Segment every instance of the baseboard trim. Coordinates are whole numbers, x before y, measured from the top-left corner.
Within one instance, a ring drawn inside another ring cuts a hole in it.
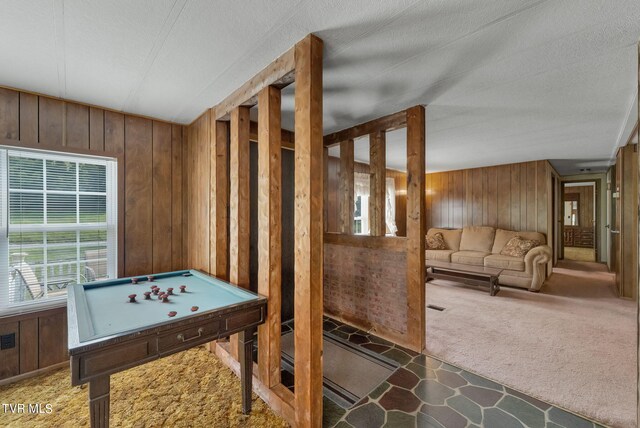
[[[56,370],[64,367],[68,366],[69,362],[65,361],[60,363],[59,363],[43,368],[39,369],[26,373],[25,373],[8,378],[0,380],[0,386],[6,385],[40,375],[41,374]]]

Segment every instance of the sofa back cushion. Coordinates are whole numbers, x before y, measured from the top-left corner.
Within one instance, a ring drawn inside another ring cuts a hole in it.
[[[494,254],[500,254],[503,249],[508,242],[514,237],[519,236],[524,239],[538,241],[543,246],[546,242],[545,235],[541,233],[537,232],[525,232],[505,230],[501,229],[497,229],[495,234],[495,238],[491,252]]]
[[[490,252],[494,243],[495,229],[491,227],[468,226],[463,228],[461,237],[460,246],[460,251],[467,251]]]
[[[461,229],[448,229],[432,228],[427,231],[427,236],[431,236],[437,233],[441,233],[444,239],[447,249],[456,251],[460,251],[460,243],[462,231]]]

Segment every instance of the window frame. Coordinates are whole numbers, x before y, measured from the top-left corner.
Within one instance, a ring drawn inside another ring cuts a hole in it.
[[[106,230],[107,264],[107,275],[112,278],[117,278],[121,272],[121,239],[123,223],[121,216],[121,185],[122,177],[118,167],[122,156],[109,153],[96,153],[80,149],[62,150],[33,148],[28,145],[1,144],[0,149],[0,171],[7,171],[0,175],[0,278],[9,278],[10,256],[9,233],[17,231],[43,232],[76,231],[76,241],[68,245],[78,247],[78,256],[68,264],[75,263],[79,266],[82,262],[79,252],[82,246],[79,235],[81,231],[94,230]],[[9,156],[17,156],[43,159],[43,169],[45,169],[47,160],[103,165],[106,167],[106,187],[104,192],[79,191],[79,168],[76,168],[76,190],[53,191],[46,189],[24,193],[55,194],[76,194],[76,223],[29,224],[11,225],[9,215],[10,195],[13,191],[9,189]],[[66,293],[57,296],[18,302],[8,302],[0,301],[0,317],[23,313],[34,312],[65,305],[67,298]],[[106,203],[106,222],[80,223],[80,195],[105,195]],[[9,296],[9,281],[4,289],[0,280],[0,292],[3,296],[3,300]],[[48,264],[45,255],[42,265],[46,274]],[[46,249],[47,244],[43,234],[42,247]],[[80,278],[81,274],[78,270],[75,275]],[[110,254],[113,260],[109,261]],[[45,286],[45,297],[47,291]]]

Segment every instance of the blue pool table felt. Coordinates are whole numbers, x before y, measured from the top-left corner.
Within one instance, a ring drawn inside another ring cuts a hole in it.
[[[183,318],[200,314],[207,311],[258,299],[257,295],[243,290],[216,278],[192,270],[190,271],[180,271],[154,275],[154,282],[147,281],[145,276],[136,277],[144,280],[135,285],[127,278],[75,285],[71,298],[75,299],[78,322],[79,342],[84,342],[167,323]],[[169,287],[173,287],[174,296],[169,296],[169,303],[162,303],[153,293],[150,300],[145,300],[144,292],[151,291],[151,285],[156,285],[165,293]],[[137,294],[136,303],[129,303],[129,294]],[[186,285],[186,293],[180,293],[179,285]],[[178,312],[174,317],[167,316],[170,311]],[[191,306],[199,306],[196,312],[191,311]],[[189,272],[191,276],[182,276]]]

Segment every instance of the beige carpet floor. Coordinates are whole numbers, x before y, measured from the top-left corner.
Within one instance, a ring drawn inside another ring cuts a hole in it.
[[[571,261],[579,261],[596,262],[596,254],[594,249],[590,248],[568,247],[564,247],[564,259]]]
[[[427,303],[447,308],[442,312],[427,309],[427,353],[564,408],[616,427],[636,427],[637,320],[635,303],[617,298],[613,286],[613,277],[603,265],[583,262],[561,262],[539,293],[503,287],[498,295],[493,297],[477,288],[457,285],[443,281],[434,281],[427,284]]]
[[[203,347],[197,347],[111,376],[111,427],[288,427],[287,423],[272,412],[266,404],[254,394],[252,413],[245,416],[241,412],[240,380],[218,358]],[[0,386],[0,403],[27,404],[41,403],[43,409],[46,404],[52,404],[52,412],[48,414],[19,414],[3,413],[0,407],[0,427],[89,427],[88,386],[71,387],[69,370],[65,368],[5,386]]]

